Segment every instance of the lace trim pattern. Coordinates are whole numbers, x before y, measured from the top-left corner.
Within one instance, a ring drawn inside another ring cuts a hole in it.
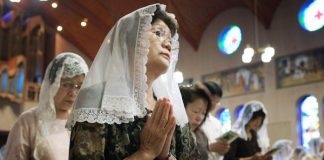
[[[84,122],[86,121],[90,123],[98,123],[102,124],[106,123],[109,124],[113,124],[110,122],[115,122],[116,124],[127,123],[134,121],[134,117],[133,113],[129,113],[121,111],[121,112],[114,111],[116,112],[112,113],[110,111],[106,111],[96,108],[79,108],[81,109],[74,110],[74,118],[71,123],[72,123],[72,126],[74,126],[76,122]]]
[[[107,97],[107,102],[104,102],[110,104],[111,106],[114,110],[110,110],[97,108],[80,108],[73,111],[72,127],[77,122],[84,122],[86,121],[92,123],[99,123],[103,124],[104,123],[110,124],[117,123],[117,124],[126,123],[133,121],[134,121],[134,113],[136,116],[139,111],[133,109],[136,109],[135,103],[131,98],[127,97]],[[130,109],[124,111],[124,108],[120,108],[121,104],[122,106],[126,106]],[[70,128],[70,126],[67,127]]]
[[[148,87],[146,82],[147,82],[146,70],[147,56],[149,49],[150,44],[149,39],[150,34],[147,32],[151,27],[152,16],[156,9],[156,7],[149,7],[139,11],[139,26],[137,34],[137,39],[135,48],[134,67],[134,95],[133,99],[130,97],[113,97],[110,95],[103,95],[102,99],[106,101],[101,104],[109,104],[112,109],[108,110],[104,107],[99,108],[91,107],[92,106],[79,108],[74,110],[70,116],[69,120],[67,124],[67,128],[71,129],[75,124],[77,122],[83,122],[98,123],[117,124],[133,122],[135,116],[140,118],[144,117],[147,113],[146,109],[145,109],[148,105],[146,99],[147,95],[146,94]]]
[[[148,105],[146,100],[147,98],[146,92],[148,88],[147,83],[147,78],[146,74],[147,68],[146,68],[148,49],[150,45],[149,38],[149,33],[147,32],[151,27],[152,16],[156,8],[151,7],[143,10],[139,13],[141,18],[139,24],[140,24],[138,32],[138,39],[136,44],[135,53],[135,65],[134,70],[135,68],[134,75],[134,96],[136,103],[137,108],[138,107],[139,111],[137,116],[142,117],[146,116],[146,111],[145,109]]]
[[[77,75],[84,74],[87,72],[88,72],[88,68],[85,63],[81,63],[80,60],[77,59],[73,57],[67,57],[63,64],[64,68],[63,75],[64,78],[71,78]]]

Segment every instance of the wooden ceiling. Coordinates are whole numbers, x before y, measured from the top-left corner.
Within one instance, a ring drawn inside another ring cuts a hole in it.
[[[282,0],[199,0],[58,0],[58,8],[54,9],[51,6],[52,1],[45,2],[40,6],[41,12],[47,24],[48,24],[55,28],[59,25],[63,26],[63,30],[60,34],[86,54],[90,59],[94,58],[106,34],[113,26],[119,18],[134,10],[147,5],[155,3],[162,3],[167,5],[167,11],[174,13],[176,15],[180,28],[179,30],[181,35],[191,44],[193,48],[198,49],[201,38],[208,25],[213,19],[226,10],[237,7],[241,7],[246,8],[253,13],[258,13],[257,17],[261,24],[263,24],[265,28],[269,28],[274,14],[281,1]],[[84,17],[88,19],[88,23],[86,27],[81,27],[80,23]]]

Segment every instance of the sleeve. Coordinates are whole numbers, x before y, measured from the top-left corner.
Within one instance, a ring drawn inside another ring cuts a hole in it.
[[[38,159],[43,160],[55,160],[55,158],[52,151],[50,147],[50,145],[47,140],[44,140],[43,142],[39,144],[38,148],[39,148],[42,150],[37,152],[38,151],[35,151],[39,154],[36,154],[36,157],[38,157]]]
[[[194,158],[192,157],[199,157],[200,154],[197,148],[196,147],[195,141],[190,131],[189,125],[187,125],[182,128],[179,127],[181,126],[176,126],[175,137],[174,135],[173,142],[171,143],[176,144],[171,146],[171,153],[179,160],[189,160]]]
[[[105,133],[106,127],[104,124],[95,123],[81,122],[77,122],[73,128],[72,128],[70,144],[69,157],[69,159],[88,160],[88,159],[103,160],[105,159],[104,153],[105,149],[106,139]]]
[[[224,159],[222,160],[240,160],[238,159],[240,158],[236,157],[237,147],[238,143],[237,145],[237,138],[236,140],[232,142],[230,146],[230,150],[224,155]]]
[[[16,122],[10,132],[8,138],[6,145],[5,154],[5,159],[14,159],[25,160],[29,159],[32,154],[32,150],[30,140],[30,130],[27,119],[23,118],[25,117],[20,117]]]

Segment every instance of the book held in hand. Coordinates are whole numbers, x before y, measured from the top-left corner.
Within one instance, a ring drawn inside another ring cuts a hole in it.
[[[279,147],[274,147],[276,148],[273,148],[268,151],[263,155],[267,156],[271,156],[275,154],[281,150],[283,148]]]
[[[227,142],[229,144],[233,142],[233,141],[239,137],[239,136],[236,132],[230,131],[229,131],[225,133],[216,139],[218,140],[216,141],[220,141]]]

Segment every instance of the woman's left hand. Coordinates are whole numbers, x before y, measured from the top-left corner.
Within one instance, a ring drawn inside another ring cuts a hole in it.
[[[174,118],[173,113],[172,104],[168,101],[166,105],[169,105],[170,106],[170,110],[168,115],[168,119],[169,119],[174,122],[173,124],[174,124],[173,128],[170,130],[167,136],[167,138],[163,147],[163,149],[161,153],[157,158],[158,159],[165,159],[169,157],[170,152],[170,148],[172,140],[176,125],[175,126],[175,116]]]

